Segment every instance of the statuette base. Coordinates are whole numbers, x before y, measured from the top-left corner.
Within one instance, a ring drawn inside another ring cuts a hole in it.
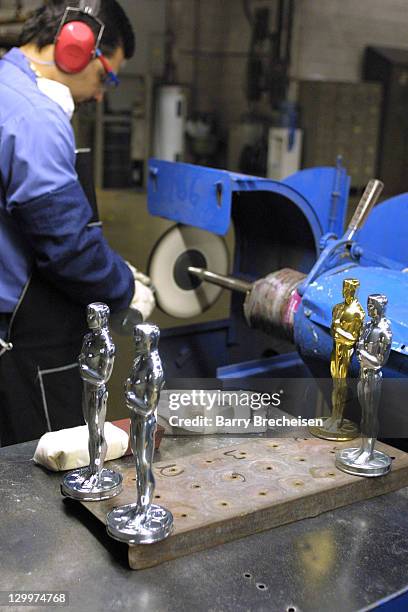
[[[370,477],[376,477],[384,475],[390,471],[392,462],[390,457],[381,451],[373,450],[372,454],[359,448],[347,448],[337,452],[336,457],[335,464],[338,469],[351,475]]]
[[[61,485],[61,492],[64,496],[83,501],[100,501],[109,499],[119,494],[123,490],[122,479],[122,475],[112,470],[104,468],[100,475],[90,475],[89,467],[75,470],[65,475]]]
[[[309,432],[316,437],[333,441],[346,441],[353,440],[361,434],[360,433],[358,425],[347,419],[342,419],[341,425],[339,428],[339,421],[332,420],[332,417],[326,417],[322,419],[324,422],[323,426],[312,426],[308,427]]]
[[[170,535],[173,525],[173,517],[171,512],[160,506],[155,504],[149,506],[146,514],[139,512],[136,504],[129,504],[113,509],[107,516],[107,530],[109,535],[115,539],[130,544],[150,544],[161,541]]]

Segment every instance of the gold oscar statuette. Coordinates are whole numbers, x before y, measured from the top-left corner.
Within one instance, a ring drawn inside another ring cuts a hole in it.
[[[334,340],[330,364],[330,370],[333,381],[332,402],[332,415],[324,419],[324,423],[322,427],[315,426],[308,428],[311,433],[320,438],[337,441],[347,441],[356,438],[359,434],[359,427],[351,421],[343,418],[344,409],[347,397],[347,376],[351,359],[360,335],[365,316],[365,312],[355,296],[360,283],[355,279],[344,279],[343,284],[343,293],[344,301],[334,306],[332,316],[331,334]]]

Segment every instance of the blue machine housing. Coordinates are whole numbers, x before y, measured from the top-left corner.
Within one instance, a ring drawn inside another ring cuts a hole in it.
[[[322,235],[329,232],[340,234],[343,228],[347,205],[350,179],[339,163],[338,168],[318,168],[304,170],[293,175],[282,182],[183,163],[177,163],[151,159],[149,165],[148,192],[148,211],[154,216],[160,216],[184,224],[200,228],[224,236],[230,227],[234,200],[245,194],[258,194],[262,192],[276,196],[276,200],[285,199],[297,207],[298,211],[304,215],[317,245]],[[247,200],[252,203],[255,198]]]
[[[309,169],[295,174],[282,182],[187,164],[169,162],[152,159],[149,165],[148,196],[148,209],[151,214],[223,235],[233,222],[235,233],[235,249],[231,274],[252,281],[282,267],[291,267],[307,273],[315,262],[320,252],[320,240],[328,233],[340,234],[343,229],[347,206],[350,179],[343,167]],[[242,295],[232,294],[231,299],[231,313],[227,320],[163,330],[161,348],[168,378],[217,377],[232,379],[234,375],[232,364],[237,364],[236,377],[260,375],[276,370],[289,372],[288,368],[282,368],[278,355],[295,350],[291,343],[270,337],[259,331],[249,329],[242,314]],[[291,375],[306,374],[305,365],[295,352],[289,360]],[[243,367],[243,362],[248,362],[248,368]]]
[[[344,167],[304,169],[281,182],[186,164],[160,161],[152,159],[149,166],[148,205],[149,213],[222,235],[227,232],[232,221],[235,231],[235,250],[231,275],[252,281],[283,267],[290,267],[311,275],[302,288],[302,301],[295,319],[295,341],[299,352],[294,351],[293,344],[248,328],[242,312],[242,295],[232,294],[230,318],[226,320],[166,330],[162,334],[162,350],[168,376],[176,378],[217,377],[224,380],[257,376],[329,376],[328,366],[332,344],[330,333],[331,312],[334,305],[342,300],[342,280],[350,275],[361,280],[360,301],[365,306],[368,293],[385,292],[390,300],[388,314],[393,324],[394,344],[386,375],[408,376],[408,275],[401,271],[408,263],[408,243],[406,236],[408,217],[408,193],[392,198],[375,207],[352,248],[340,248],[331,252],[331,244],[336,247],[335,238],[343,236],[350,181]]]
[[[342,301],[342,281],[347,278],[355,278],[360,281],[359,300],[364,308],[369,294],[385,292],[389,301],[386,315],[391,321],[393,334],[392,351],[384,373],[388,377],[408,376],[408,275],[398,270],[374,266],[351,265],[336,267],[322,274],[308,286],[295,317],[295,341],[304,359],[317,377],[329,376],[328,365],[333,344],[330,333],[331,315],[334,304]],[[358,361],[354,358],[351,373],[358,374]]]

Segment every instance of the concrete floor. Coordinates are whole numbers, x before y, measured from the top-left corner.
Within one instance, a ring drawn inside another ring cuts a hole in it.
[[[149,256],[154,246],[166,230],[174,225],[174,223],[157,217],[150,216],[147,210],[147,198],[145,193],[127,190],[99,190],[97,195],[100,217],[103,223],[104,233],[111,246],[125,258],[142,271],[146,273]],[[133,357],[132,337],[124,337],[114,334],[114,339],[117,349],[117,354],[114,370],[109,385],[108,420],[127,417],[127,410],[124,404],[123,395],[123,383],[129,372]],[[230,293],[224,290],[215,304],[207,311],[200,316],[189,319],[178,319],[168,316],[157,307],[149,320],[162,328],[166,328],[219,319],[227,317],[229,312]],[[233,239],[231,231],[227,237],[227,243],[231,253],[233,246]]]

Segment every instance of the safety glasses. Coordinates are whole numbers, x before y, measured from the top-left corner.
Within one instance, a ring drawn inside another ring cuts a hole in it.
[[[101,50],[98,47],[95,52],[95,56],[101,63],[105,71],[105,75],[103,79],[103,84],[111,85],[116,87],[120,84],[120,80],[113,70],[109,62],[103,54]]]

